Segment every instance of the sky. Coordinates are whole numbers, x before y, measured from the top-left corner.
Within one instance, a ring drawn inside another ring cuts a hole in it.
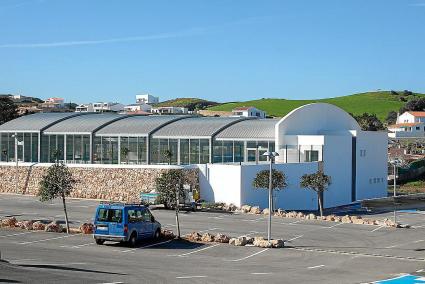
[[[134,103],[136,93],[148,93],[160,97],[161,101],[178,97],[196,97],[221,102],[268,98],[305,99],[334,97],[375,90],[409,90],[425,93],[425,0],[180,0],[133,0],[0,0],[0,93],[11,93],[42,98],[63,97],[68,102],[118,101],[124,103]]]

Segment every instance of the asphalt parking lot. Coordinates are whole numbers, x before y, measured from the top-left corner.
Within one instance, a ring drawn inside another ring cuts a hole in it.
[[[399,221],[412,225],[413,229],[397,229],[374,226],[291,219],[273,218],[273,237],[286,240],[286,247],[282,249],[264,249],[253,247],[236,247],[225,244],[198,244],[180,241],[143,242],[135,249],[111,243],[101,246],[96,245],[90,235],[72,235],[5,229],[0,229],[0,249],[2,258],[10,264],[0,264],[0,281],[29,283],[34,282],[54,283],[59,281],[65,283],[243,283],[367,283],[397,277],[407,273],[422,276],[425,268],[425,212],[399,212]],[[218,233],[225,233],[232,236],[252,235],[265,235],[266,216],[257,215],[196,212],[182,212],[180,216],[181,226],[183,234],[195,231]],[[18,219],[49,220],[63,220],[62,206],[59,200],[42,204],[31,196],[0,195],[0,218],[14,215]],[[98,202],[74,199],[67,202],[70,219],[76,227],[81,222],[90,221]],[[174,229],[174,211],[154,210],[154,216],[165,228]],[[382,213],[379,217],[392,216],[392,213]]]

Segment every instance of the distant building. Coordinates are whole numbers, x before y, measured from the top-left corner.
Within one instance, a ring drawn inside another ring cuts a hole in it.
[[[155,104],[159,103],[159,97],[156,97],[149,94],[139,94],[141,95],[136,95],[136,103],[139,104]]]
[[[93,103],[93,111],[96,112],[120,112],[124,110],[124,105],[119,103],[105,102],[96,102],[98,103]]]
[[[0,94],[0,97],[5,97],[10,99],[14,102],[16,103],[27,102],[32,102],[32,99],[34,98],[30,97],[21,95],[5,94]]]
[[[238,107],[232,110],[233,116],[250,117],[266,118],[266,112],[263,111],[256,108],[252,106],[248,106],[250,107]]]
[[[183,107],[159,107],[157,108],[152,108],[151,112],[155,114],[188,114],[188,109]]]
[[[52,97],[54,98],[49,98],[44,101],[45,102],[41,104],[42,109],[43,108],[64,108],[65,104],[64,103],[64,99],[62,98]]]
[[[124,107],[124,112],[127,113],[131,113],[143,111],[142,112],[150,113],[152,109],[152,106],[144,103],[137,103],[135,104],[131,104]]]
[[[81,104],[76,107],[75,112],[94,112],[94,108],[92,103],[87,103],[89,104]]]
[[[397,119],[396,124],[387,126],[389,131],[388,136],[391,138],[416,138],[425,137],[425,111],[407,111],[400,115]]]

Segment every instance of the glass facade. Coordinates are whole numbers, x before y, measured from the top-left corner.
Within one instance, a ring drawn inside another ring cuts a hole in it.
[[[18,161],[29,162],[38,162],[38,133],[17,133],[17,138],[20,143],[19,143],[17,147],[18,151]],[[14,133],[0,133],[0,161],[7,162],[15,161],[15,140]]]
[[[90,163],[90,135],[77,135],[69,134],[67,135],[42,135],[41,140],[41,162],[46,163],[53,163],[56,159],[59,161],[65,161],[68,163]]]
[[[267,157],[261,155],[268,151],[274,151],[275,147],[274,145],[274,141],[252,141],[230,140],[215,140],[213,146],[213,163],[231,163],[254,162],[258,162],[267,161]]]
[[[284,145],[280,150],[281,155],[283,155],[283,159],[285,163],[293,163],[312,162],[323,161],[323,145]]]
[[[169,164],[173,165],[182,164],[180,165],[194,164],[209,163],[209,139],[167,139],[160,138],[162,139],[152,138],[150,144],[150,164]],[[164,154],[168,151],[171,155],[171,157]]]

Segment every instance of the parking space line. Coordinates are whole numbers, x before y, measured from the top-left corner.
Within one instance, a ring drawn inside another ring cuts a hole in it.
[[[372,232],[374,232],[386,226],[380,226],[376,228],[371,231]]]
[[[5,235],[0,236],[0,238],[3,238],[16,236],[21,235],[35,233],[31,231],[28,232],[18,233],[13,234]]]
[[[419,243],[425,241],[423,240],[418,240],[416,241],[403,243],[390,246],[384,248],[388,249],[402,246],[414,243]]]
[[[336,224],[325,228],[332,228],[345,224],[343,223],[338,223]]]
[[[58,239],[61,239],[75,236],[82,235],[80,234],[76,234],[74,235],[68,235],[52,238],[37,240],[36,241],[22,242],[21,242],[17,244],[23,245],[42,242]]]
[[[198,233],[207,232],[209,231],[220,230],[220,228],[210,228],[212,229],[201,230],[203,231],[198,231]]]
[[[176,255],[174,256],[182,257],[192,254],[203,251],[209,249],[213,248],[214,247],[218,246],[221,244],[217,244],[209,246],[208,246],[204,248],[197,250],[182,254],[178,255]]]
[[[303,237],[305,235],[300,235],[291,239],[287,240],[287,242],[290,242],[299,238]]]
[[[199,278],[205,278],[208,276],[201,275],[197,275],[195,276],[180,276],[175,278],[178,279],[184,279]]]
[[[307,268],[309,269],[314,269],[323,267],[326,265],[316,265],[318,266],[313,266]]]
[[[132,252],[137,251],[135,250],[142,249],[152,247],[159,245],[168,243],[174,240],[169,240],[161,242],[148,245],[147,245],[140,247],[126,250],[120,251],[122,250],[113,250],[115,251],[123,253]]]
[[[251,275],[266,275],[271,274],[273,273],[267,272],[253,272],[255,273],[251,273]]]
[[[266,248],[262,250],[255,253],[239,259],[230,260],[226,260],[224,261],[229,261],[236,262],[244,260],[252,257],[262,253],[268,250],[268,248]]]

